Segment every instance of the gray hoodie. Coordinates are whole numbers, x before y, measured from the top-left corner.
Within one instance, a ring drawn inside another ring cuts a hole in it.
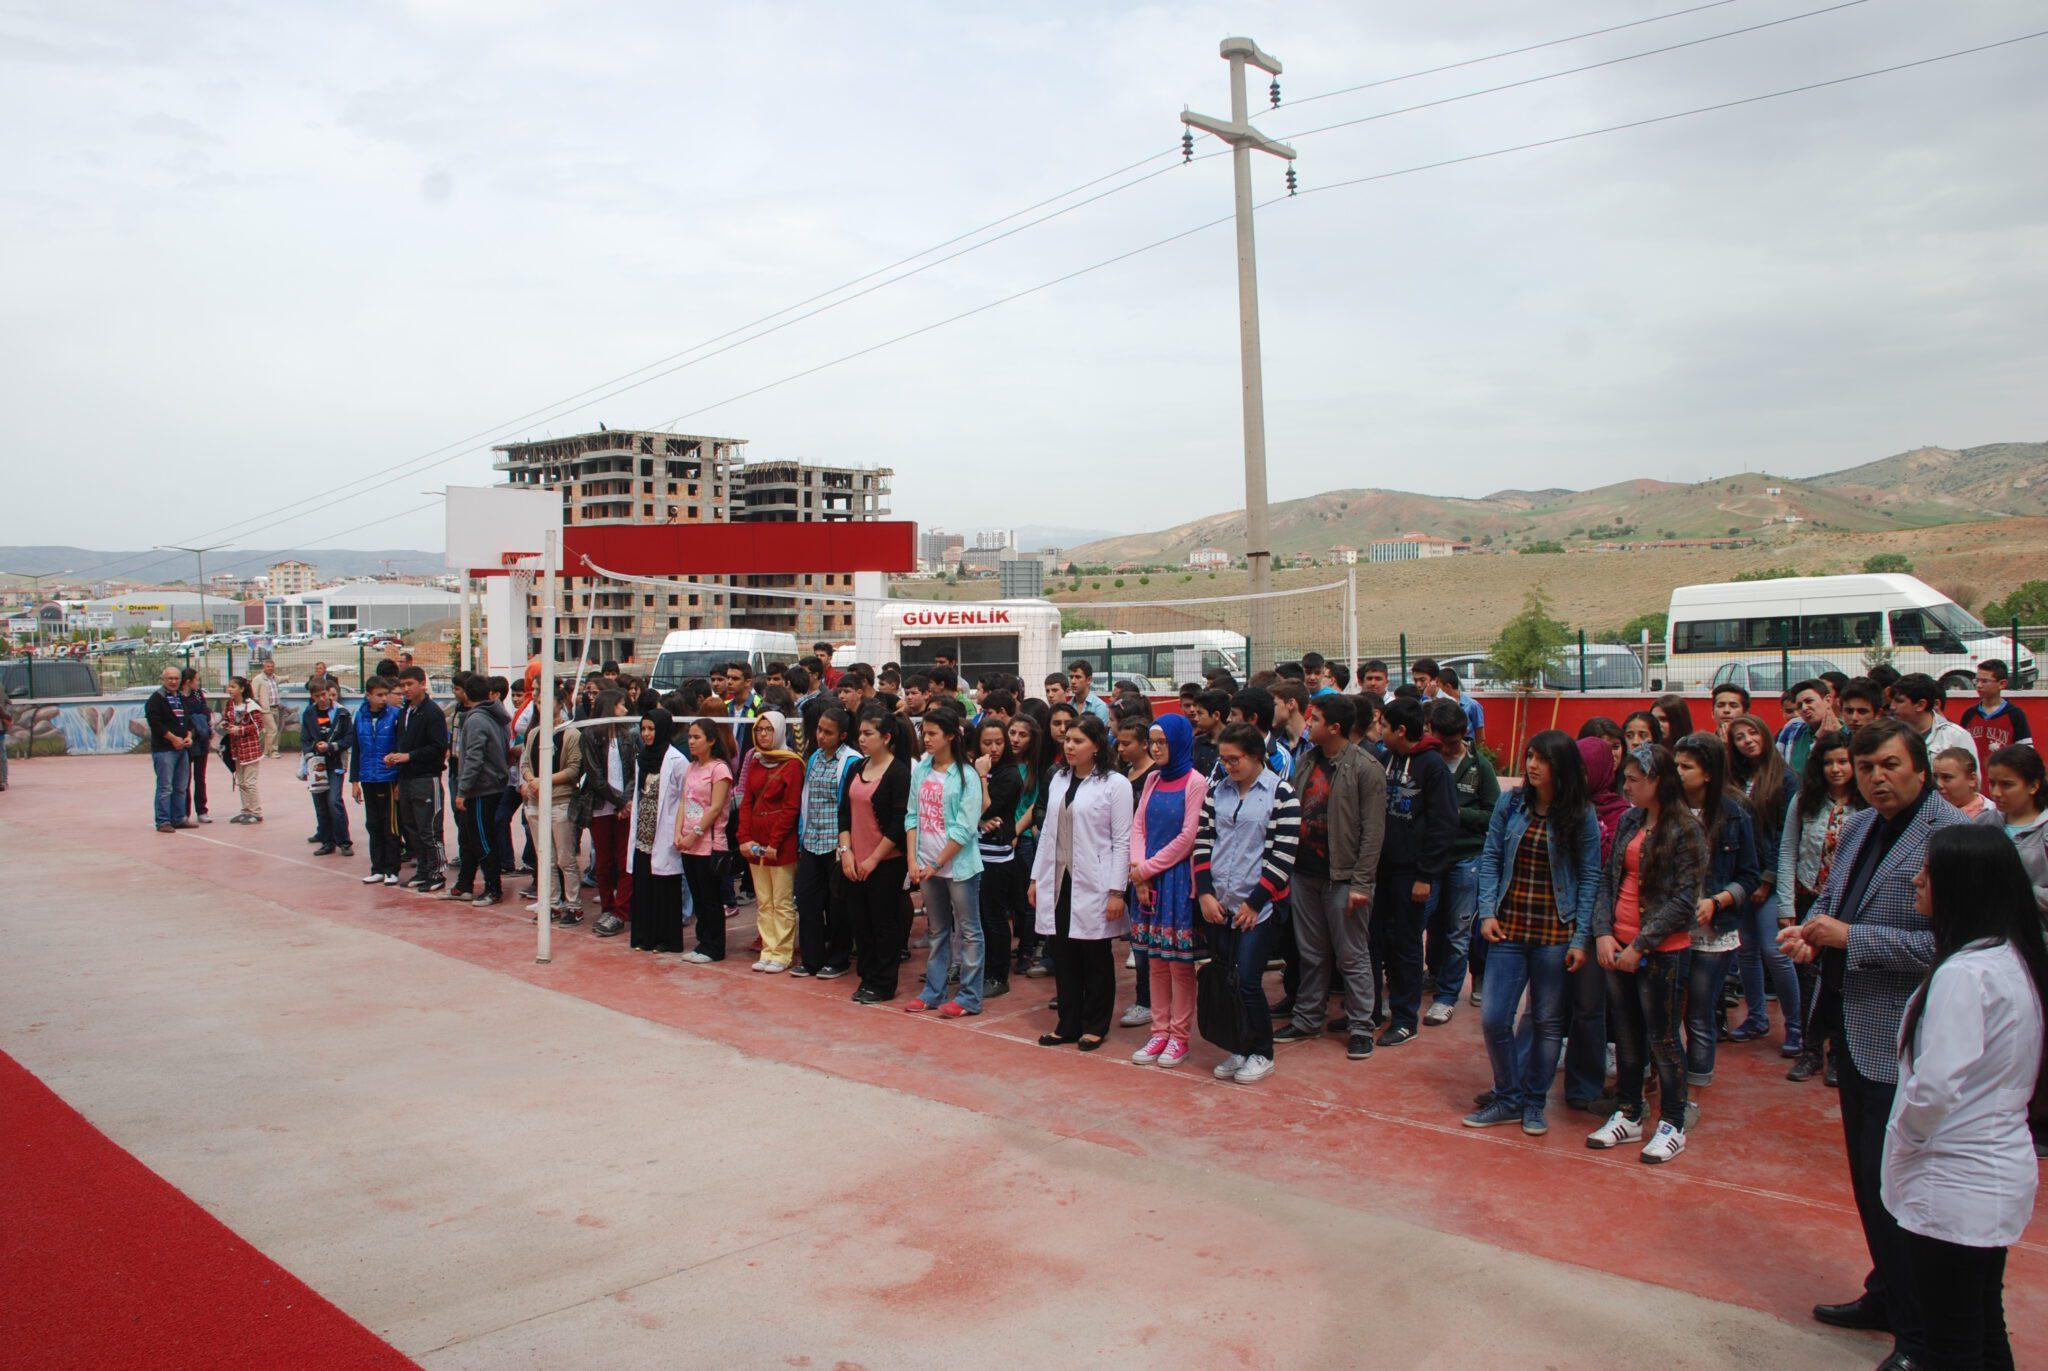
[[[509,784],[508,756],[509,752],[510,717],[497,702],[488,702],[462,709],[457,720],[458,794],[465,799],[502,792]]]

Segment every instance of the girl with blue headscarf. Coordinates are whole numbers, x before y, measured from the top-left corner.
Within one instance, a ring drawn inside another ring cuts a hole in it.
[[[1131,1060],[1142,1065],[1178,1066],[1187,1054],[1194,1024],[1196,992],[1195,959],[1204,941],[1197,928],[1192,873],[1192,854],[1208,780],[1193,768],[1194,729],[1182,714],[1162,714],[1153,722],[1148,740],[1155,765],[1146,775],[1131,829],[1131,877],[1136,899],[1130,936],[1147,953],[1154,1032]]]

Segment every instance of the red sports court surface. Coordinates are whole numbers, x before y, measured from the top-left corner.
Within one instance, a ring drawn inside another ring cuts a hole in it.
[[[980,1018],[955,1023],[847,1001],[853,985],[751,974],[746,915],[728,929],[731,961],[694,968],[576,930],[557,930],[552,965],[532,963],[533,931],[515,902],[485,911],[359,883],[365,861],[310,856],[303,791],[289,784],[269,787],[271,821],[258,828],[218,824],[169,836],[148,831],[149,773],[133,758],[40,760],[15,766],[5,818],[20,831],[99,843],[185,876],[261,892],[290,909],[349,924],[755,1054],[1104,1145],[1132,1155],[1253,1172],[1299,1191],[1556,1262],[1575,1264],[1762,1311],[1801,1326],[1813,1301],[1853,1296],[1866,1265],[1842,1159],[1835,1096],[1818,1082],[1787,1084],[1775,1042],[1725,1046],[1688,1153],[1660,1170],[1582,1146],[1593,1119],[1554,1102],[1549,1137],[1464,1129],[1458,1122],[1488,1078],[1473,1007],[1406,1047],[1351,1064],[1336,1039],[1281,1048],[1278,1072],[1257,1087],[1217,1083],[1207,1071],[1220,1054],[1203,1043],[1178,1073],[1127,1064],[1143,1030],[1119,1030],[1099,1054],[1037,1048],[1052,983],[1021,979]],[[2022,1364],[2048,1363],[2048,1225],[2041,1210],[2008,1264],[2007,1311]],[[905,997],[918,967],[905,967]],[[1870,1338],[1873,1364],[1885,1346]]]

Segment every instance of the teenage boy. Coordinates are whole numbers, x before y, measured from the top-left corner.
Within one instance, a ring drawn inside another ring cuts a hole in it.
[[[444,899],[470,899],[471,879],[481,872],[481,889],[472,899],[477,906],[496,905],[502,898],[502,874],[507,865],[509,840],[498,825],[499,803],[509,781],[508,735],[488,698],[488,682],[474,674],[458,675],[453,683],[458,711],[456,729],[458,776],[454,805],[457,812],[459,865],[455,881],[443,895]]]
[[[1744,687],[1731,681],[1715,686],[1710,699],[1716,734],[1726,743],[1729,727],[1735,719],[1750,712],[1751,700],[1750,692]]]
[[[1282,743],[1274,735],[1276,701],[1272,692],[1256,687],[1245,687],[1229,699],[1227,723],[1241,722],[1251,724],[1265,741],[1267,767],[1283,778],[1291,774],[1292,758]]]
[[[833,666],[833,658],[835,650],[832,644],[825,642],[814,643],[812,654],[818,664],[810,668],[819,679],[823,688],[829,690],[836,689],[842,672]]]
[[[1349,741],[1354,701],[1333,693],[1314,697],[1307,710],[1306,733],[1310,746],[1298,762],[1292,780],[1301,804],[1301,838],[1290,893],[1294,931],[1301,971],[1290,1023],[1274,1033],[1276,1043],[1320,1038],[1333,977],[1342,997],[1348,1056],[1357,1061],[1371,1056],[1375,988],[1368,943],[1368,926],[1386,820],[1385,771],[1369,753]]]
[[[1424,657],[1416,660],[1412,665],[1410,671],[1411,682],[1425,702],[1434,700],[1438,692],[1437,674],[1440,666],[1434,658]]]
[[[929,707],[929,699],[933,684],[930,676],[921,672],[907,675],[903,681],[901,712],[908,717],[921,718]]]
[[[1218,762],[1220,735],[1227,722],[1230,697],[1220,690],[1203,690],[1198,693],[1188,707],[1188,714],[1195,733],[1192,754],[1192,765],[1196,771],[1206,777],[1213,773]]]
[[[843,670],[835,688],[840,705],[847,710],[850,717],[858,718],[860,709],[873,701],[875,694],[875,679],[872,669],[863,663],[855,662]]]
[[[1048,706],[1068,702],[1068,679],[1065,673],[1050,673],[1043,680],[1044,698]]]
[[[1465,693],[1458,675],[1454,669],[1440,666],[1436,675],[1439,698],[1446,698],[1459,705],[1467,720],[1466,736],[1470,745],[1477,746],[1483,737],[1484,713],[1478,701]]]
[[[353,743],[353,722],[349,712],[338,700],[338,690],[331,676],[310,681],[311,698],[301,718],[301,750],[315,787],[313,794],[319,843],[313,855],[322,856],[339,852],[345,856],[352,856],[344,780]],[[311,773],[316,770],[324,775],[327,783],[320,785]]]
[[[1307,735],[1307,712],[1310,696],[1304,683],[1283,679],[1270,690],[1274,700],[1274,737],[1287,753],[1289,774],[1314,746]]]
[[[1459,823],[1450,770],[1436,741],[1426,736],[1423,707],[1418,701],[1398,696],[1384,708],[1385,739],[1391,754],[1387,770],[1387,823],[1371,919],[1371,942],[1387,980],[1389,1025],[1378,1041],[1381,1047],[1401,1046],[1417,1036],[1424,975],[1423,938],[1427,906],[1446,873]]]
[[[1867,678],[1857,678],[1849,681],[1840,689],[1837,710],[1842,728],[1852,732],[1877,720],[1884,711],[1883,692],[1875,682]]]
[[[762,711],[760,696],[751,687],[752,672],[750,667],[744,660],[736,659],[726,664],[721,674],[724,682],[723,696],[727,703],[730,716],[754,718]]]
[[[1303,684],[1311,695],[1337,693],[1329,675],[1329,663],[1320,653],[1308,652],[1303,655],[1301,662],[1303,670]]]
[[[396,729],[396,750],[385,753],[385,761],[398,767],[400,815],[415,863],[414,877],[401,883],[424,892],[438,891],[446,885],[443,869],[438,781],[448,758],[450,739],[446,714],[429,695],[424,670],[415,666],[400,669],[399,682],[404,702]]]
[[[365,688],[365,705],[355,721],[355,745],[348,756],[352,798],[362,806],[371,868],[363,883],[396,886],[400,880],[399,816],[396,789],[397,769],[387,760],[396,738],[401,709],[391,703],[391,683],[382,676],[374,676]]]
[[[1784,758],[1796,777],[1801,774],[1814,743],[1823,734],[1840,729],[1842,725],[1836,716],[1832,698],[1825,684],[1817,679],[1802,681],[1794,687],[1794,706],[1802,729],[1792,740]]]
[[[1935,679],[1924,673],[1913,673],[1900,677],[1891,688],[1893,715],[1908,725],[1923,739],[1928,756],[1932,757],[1952,747],[1960,747],[1974,753],[1975,745],[1971,735],[1944,716],[1945,690]]]
[[[1475,949],[1470,937],[1477,896],[1477,869],[1493,811],[1500,794],[1497,776],[1490,762],[1466,741],[1466,716],[1453,702],[1441,699],[1428,707],[1426,720],[1450,773],[1458,814],[1458,830],[1452,840],[1447,869],[1427,917],[1425,970],[1432,990],[1432,1003],[1421,1022],[1434,1026],[1450,1021],[1464,986],[1469,958],[1476,997],[1483,974],[1483,945]]]
[[[1389,676],[1387,663],[1379,659],[1370,659],[1360,668],[1360,693],[1372,695],[1384,700],[1388,693]]]
[[[1092,692],[1093,666],[1083,658],[1071,664],[1068,670],[1068,681],[1071,701],[1078,709],[1095,715],[1107,728],[1113,723],[1106,703]]]
[[[2005,661],[1993,659],[1981,663],[1976,672],[1977,702],[1964,711],[1960,725],[1973,739],[1977,755],[1980,784],[1988,787],[1987,775],[1990,756],[2002,747],[2022,742],[2032,743],[2029,721],[2020,709],[2002,697],[2010,676]]]

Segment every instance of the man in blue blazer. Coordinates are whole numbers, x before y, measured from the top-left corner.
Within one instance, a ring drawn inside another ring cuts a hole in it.
[[[1840,1102],[1853,1191],[1873,1265],[1859,1299],[1814,1307],[1815,1319],[1835,1326],[1891,1331],[1896,1344],[1879,1371],[1906,1371],[1931,1365],[1901,1232],[1879,1194],[1885,1132],[1897,1086],[1898,1038],[1905,1007],[1932,964],[1936,950],[1931,925],[1917,912],[1913,885],[1933,830],[1969,821],[1935,792],[1924,741],[1903,723],[1884,718],[1855,732],[1849,747],[1859,789],[1871,807],[1847,819],[1826,887],[1804,922],[1781,933],[1783,948],[1797,962],[1821,960],[1824,986],[1839,986],[1839,994],[1821,996],[1821,1006],[1836,1005],[1837,1022],[1810,1025],[1810,1030],[1834,1034],[1846,1047],[1840,1075]]]

